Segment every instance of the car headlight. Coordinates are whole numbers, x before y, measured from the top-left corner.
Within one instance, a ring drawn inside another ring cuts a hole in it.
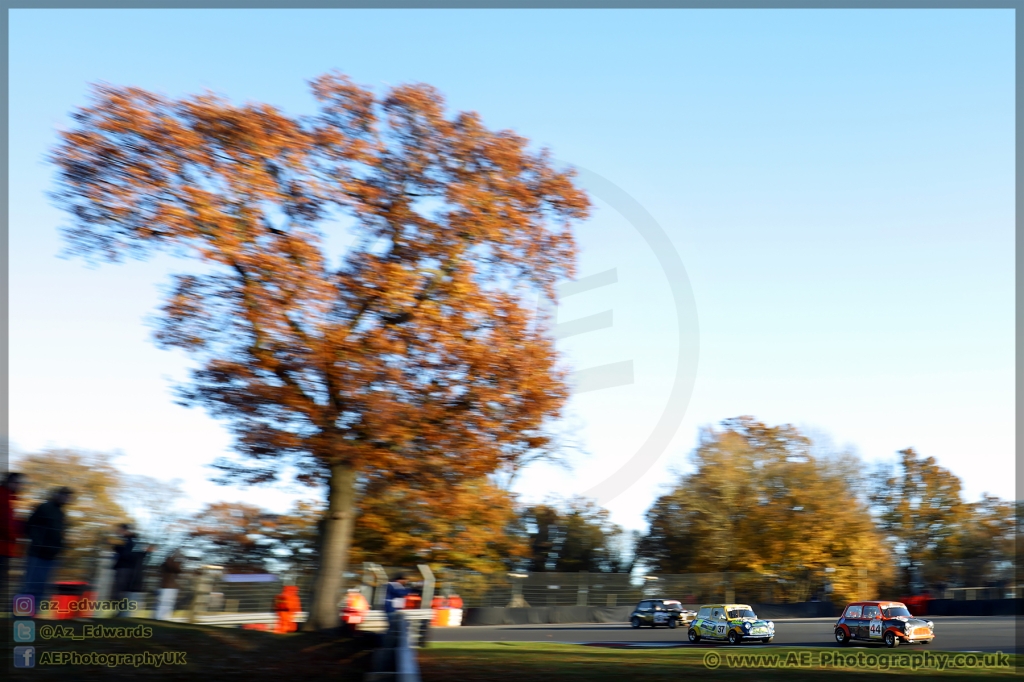
[[[749,622],[744,622],[743,624],[743,628],[744,630],[749,632],[751,626]]]
[[[769,630],[774,630],[774,625],[773,621],[768,621],[767,624]]]

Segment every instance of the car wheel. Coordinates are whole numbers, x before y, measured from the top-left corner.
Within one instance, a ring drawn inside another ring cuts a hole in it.
[[[700,635],[694,630],[690,629],[688,632],[688,638],[690,642],[695,643],[699,643],[701,639]]]
[[[631,618],[631,624],[632,628],[639,628],[641,624],[640,619],[636,617],[632,617],[634,618]]]
[[[888,648],[894,648],[899,645],[899,640],[891,630],[885,633],[883,640],[885,644]]]
[[[670,620],[668,624],[669,628],[674,630],[677,626],[677,622],[674,620]]]
[[[728,639],[729,643],[733,645],[739,645],[742,641],[739,635],[739,633],[733,630],[728,633]]]
[[[837,643],[841,645],[847,645],[849,641],[849,636],[843,628],[837,628],[835,631],[835,638]]]

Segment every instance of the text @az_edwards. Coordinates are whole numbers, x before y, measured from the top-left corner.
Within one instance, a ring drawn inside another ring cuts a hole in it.
[[[88,639],[142,639],[152,637],[152,628],[144,625],[139,625],[127,627],[123,626],[109,626],[100,624],[84,625],[78,630],[71,626],[46,624],[39,627],[39,637],[44,640],[61,639],[68,639],[78,641]]]

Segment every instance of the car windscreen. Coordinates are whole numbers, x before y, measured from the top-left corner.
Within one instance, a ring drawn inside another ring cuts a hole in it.
[[[728,616],[730,619],[749,618],[756,618],[755,614],[752,610],[748,609],[737,609],[728,611]]]
[[[901,606],[899,607],[891,607],[883,609],[883,615],[887,618],[907,617],[911,617],[911,615],[906,607]]]

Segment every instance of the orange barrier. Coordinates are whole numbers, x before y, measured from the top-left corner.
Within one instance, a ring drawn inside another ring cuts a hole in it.
[[[432,625],[438,627],[447,627],[460,626],[462,617],[462,599],[456,595],[452,595],[448,598],[436,597],[432,600],[431,606],[434,611],[434,616],[432,620]]]
[[[88,617],[92,617],[92,611],[87,608],[70,608],[73,606],[77,607],[86,606],[89,601],[94,601],[96,597],[95,592],[85,591],[89,584],[79,581],[65,581],[55,583],[56,592],[51,599],[56,602],[57,610],[54,614],[55,619],[70,619]]]

